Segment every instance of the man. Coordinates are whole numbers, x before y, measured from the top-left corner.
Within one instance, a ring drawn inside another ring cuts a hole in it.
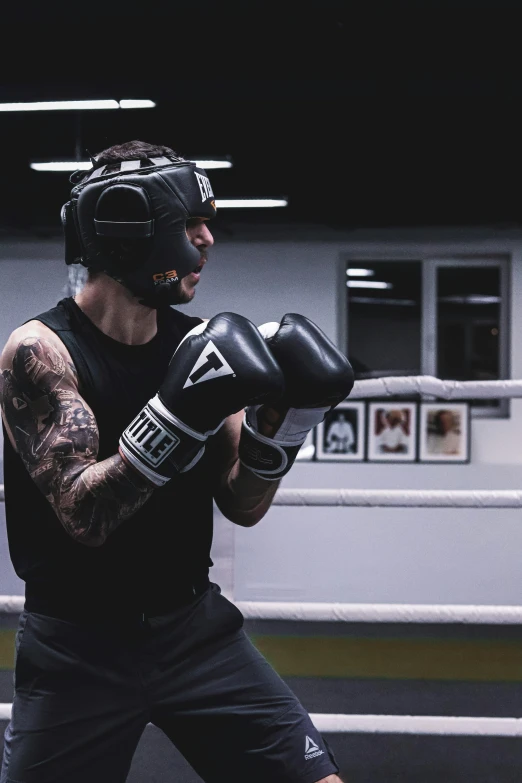
[[[326,453],[336,453],[347,454],[354,451],[356,441],[353,426],[346,418],[345,413],[339,413],[336,419],[330,424],[326,438]]]
[[[427,450],[428,454],[435,454],[458,455],[461,450],[461,435],[458,422],[458,416],[457,412],[450,409],[442,409],[435,412],[428,421]]]
[[[16,572],[26,583],[26,600],[18,631],[13,714],[5,738],[1,783],[95,783],[125,781],[142,729],[151,721],[165,732],[205,781],[289,781],[335,783],[339,768],[299,702],[244,636],[241,613],[208,580],[212,534],[212,499],[232,522],[247,527],[258,523],[269,508],[280,478],[288,472],[309,430],[352,389],[353,375],[348,362],[313,323],[295,314],[259,329],[240,315],[224,313],[204,322],[168,307],[192,300],[213,241],[206,222],[215,215],[214,197],[206,174],[167,148],[132,141],[100,153],[89,172],[79,174],[64,213],[67,262],[87,265],[90,277],[81,293],[14,330],[2,354],[0,391],[5,429],[5,497],[10,553]]]
[[[408,449],[409,440],[404,430],[405,424],[404,414],[401,410],[393,409],[385,412],[383,417],[385,421],[384,427],[379,436],[378,440],[381,453],[405,453]]]

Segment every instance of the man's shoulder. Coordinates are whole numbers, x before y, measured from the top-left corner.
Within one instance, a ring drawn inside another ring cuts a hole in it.
[[[172,308],[168,308],[167,321],[168,323],[177,328],[184,334],[186,333],[204,321],[209,320],[196,316],[191,316],[171,307]]]
[[[26,322],[14,330],[10,335],[0,355],[0,370],[11,370],[16,357],[23,354],[27,349],[39,351],[46,355],[53,351],[73,369],[73,363],[67,348],[57,334],[51,329],[38,320],[34,319]]]
[[[175,319],[179,321],[192,321],[200,323],[204,320],[208,320],[201,317],[193,315],[190,315],[180,310],[175,307],[168,307],[168,313],[170,318]]]
[[[38,320],[34,319],[26,322],[12,331],[2,351],[2,366],[8,358],[14,356],[19,345],[23,343],[28,343],[32,341],[46,341],[54,345],[63,345],[55,333],[47,326]]]

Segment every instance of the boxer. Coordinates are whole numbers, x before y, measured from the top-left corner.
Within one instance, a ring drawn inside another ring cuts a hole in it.
[[[1,782],[115,783],[126,778],[140,736],[149,721],[163,730],[204,781],[333,783],[339,780],[336,760],[299,701],[248,640],[240,611],[209,580],[213,501],[232,522],[247,527],[257,524],[268,511],[280,478],[287,473],[308,430],[349,393],[354,380],[348,361],[313,323],[294,313],[261,330],[238,313],[222,313],[205,322],[170,307],[192,300],[213,243],[207,223],[215,216],[215,198],[206,172],[165,147],[130,141],[95,156],[91,170],[74,175],[71,196],[63,210],[67,262],[87,266],[89,279],[80,293],[20,326],[10,336],[0,360],[0,395],[5,432],[5,501],[10,554],[16,572],[27,588],[16,640],[15,689],[12,717],[5,734]]]

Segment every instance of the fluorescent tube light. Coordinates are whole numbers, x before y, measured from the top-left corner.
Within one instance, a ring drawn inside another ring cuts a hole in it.
[[[79,161],[75,162],[59,161],[51,162],[34,162],[30,163],[30,168],[36,171],[46,171],[63,172],[79,170],[89,170],[93,165],[89,162]]]
[[[89,170],[92,166],[90,161],[47,161],[45,162],[34,162],[30,163],[31,169],[38,171],[48,171],[61,172],[83,170]],[[197,160],[193,162],[199,167],[209,169],[228,168],[232,168],[232,163],[227,160]]]
[[[216,207],[221,208],[258,208],[281,207],[285,207],[289,204],[287,199],[216,199]]]
[[[415,300],[403,299],[398,299],[383,297],[379,298],[359,296],[350,297],[350,303],[374,305],[386,305],[406,307],[413,307],[418,304]]]
[[[393,288],[393,284],[385,282],[369,281],[347,281],[346,285],[350,288],[379,289],[389,289]]]
[[[501,302],[501,297],[497,296],[493,296],[469,294],[470,295],[458,296],[459,295],[451,296],[443,296],[438,298],[439,302],[458,304],[474,304],[472,305],[496,304]]]
[[[193,162],[195,162],[197,166],[206,169],[226,169],[232,167],[232,162],[229,160],[197,160]]]
[[[370,277],[375,274],[374,270],[361,268],[350,268],[346,270],[346,274],[351,277]]]
[[[153,108],[157,105],[152,100],[130,99],[125,99],[119,101],[120,108],[123,109]]]
[[[119,103],[115,100],[78,100],[76,101],[61,101],[6,103],[0,103],[0,111],[42,111],[65,110],[107,109],[119,109]]]
[[[9,112],[32,111],[78,110],[95,110],[145,108],[153,108],[156,104],[150,100],[144,100],[128,99],[120,101],[110,99],[106,100],[89,100],[55,101],[21,102],[5,103],[0,103],[0,111]]]

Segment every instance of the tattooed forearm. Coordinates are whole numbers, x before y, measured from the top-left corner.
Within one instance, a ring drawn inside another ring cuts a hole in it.
[[[15,441],[17,450],[34,481],[50,502],[63,525],[74,538],[90,545],[100,545],[115,528],[134,513],[151,496],[153,488],[117,455],[101,462],[97,462],[99,439],[96,422],[93,415],[79,395],[72,367],[46,338],[32,337],[20,342],[14,353],[11,367],[3,370],[0,376],[0,399],[7,424]]]
[[[57,482],[51,482],[51,497],[60,496],[60,516],[62,521],[73,536],[79,540],[92,545],[99,545],[126,519],[133,515],[152,494],[152,489],[143,479],[124,463],[119,454],[98,463],[94,463],[78,473],[77,467],[65,471]]]

